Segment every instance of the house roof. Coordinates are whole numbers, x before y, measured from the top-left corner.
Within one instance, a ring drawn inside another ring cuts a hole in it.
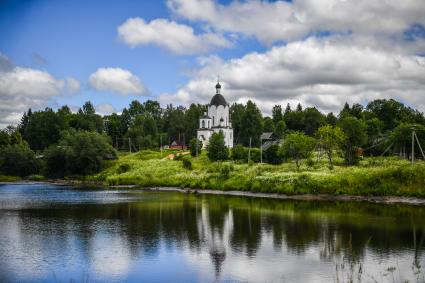
[[[273,133],[271,132],[264,132],[263,134],[262,132],[261,139],[265,140],[270,139],[271,139],[275,138]]]

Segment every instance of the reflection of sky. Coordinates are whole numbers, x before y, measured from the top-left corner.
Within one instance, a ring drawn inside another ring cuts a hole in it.
[[[52,215],[48,217],[42,217],[15,208],[24,206],[17,201],[13,208],[4,204],[5,199],[10,198],[1,192],[11,192],[1,188],[0,196],[0,281],[43,282],[68,282],[71,278],[78,282],[92,281],[107,282],[115,281],[144,282],[207,282],[233,280],[256,282],[336,282],[336,264],[342,262],[347,254],[334,252],[330,258],[323,257],[323,253],[329,243],[324,242],[325,237],[309,242],[298,251],[289,245],[285,236],[281,236],[281,243],[277,243],[272,230],[262,227],[259,237],[260,241],[255,253],[250,253],[246,247],[236,250],[232,243],[235,232],[235,215],[232,208],[223,210],[222,223],[213,225],[211,211],[207,202],[202,202],[196,212],[195,227],[200,248],[191,246],[187,237],[165,232],[164,227],[160,229],[154,238],[143,238],[147,232],[144,221],[139,223],[123,222],[120,217],[92,219],[86,222],[71,215],[65,218],[54,217],[55,210],[49,210]],[[394,276],[396,282],[408,280],[416,282],[412,269],[414,251],[410,249],[400,249],[383,254],[376,249],[367,248],[359,259],[362,266],[362,275],[365,280],[383,282],[393,282],[393,274],[387,268],[395,267]],[[339,266],[339,279],[346,279],[350,274],[350,265],[345,261],[344,267]],[[110,195],[112,204],[123,199],[114,193],[107,192],[103,195]],[[318,219],[323,226],[330,225],[323,216]],[[137,225],[144,229],[131,232],[131,228]],[[339,239],[335,238],[333,244],[337,247]],[[360,264],[356,263],[352,268],[358,270]],[[19,193],[25,195],[22,188],[18,188]],[[424,263],[424,257],[420,257],[418,261]],[[91,194],[79,193],[89,198]],[[37,196],[32,190],[29,196]],[[149,197],[142,196],[142,200],[146,201]],[[185,231],[185,226],[177,228]],[[262,219],[268,218],[265,212]]]

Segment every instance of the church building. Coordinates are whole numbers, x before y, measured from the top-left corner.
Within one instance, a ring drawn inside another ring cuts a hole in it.
[[[221,86],[219,82],[217,82],[216,87],[216,92],[208,106],[208,112],[205,112],[203,116],[200,119],[199,128],[197,132],[197,137],[203,144],[203,148],[206,148],[208,146],[209,140],[213,133],[217,133],[221,131],[224,136],[225,145],[230,148],[234,147],[233,146],[233,129],[231,124],[229,110],[229,106],[225,99],[221,93]]]

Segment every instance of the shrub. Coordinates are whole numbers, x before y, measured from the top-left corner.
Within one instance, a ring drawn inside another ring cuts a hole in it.
[[[259,163],[261,160],[261,152],[259,148],[251,148],[250,153],[250,161],[254,162],[255,163]],[[249,151],[249,150],[250,149],[246,150]]]
[[[35,154],[26,144],[13,144],[5,147],[1,149],[0,154],[0,169],[5,175],[19,176],[23,177],[31,174],[35,174],[39,172],[40,167],[40,162],[36,159]]]
[[[187,158],[183,158],[182,161],[183,166],[185,169],[192,170],[192,162]]]
[[[123,164],[122,164],[118,167],[117,172],[119,174],[125,173],[128,172],[131,168],[131,166],[129,164],[125,163]]]
[[[228,179],[230,175],[230,173],[232,169],[232,167],[226,164],[222,166],[221,167],[219,173],[219,178],[222,179]]]
[[[246,149],[242,145],[238,144],[239,145],[234,146],[231,151],[232,155],[232,159],[235,160],[246,162],[247,162],[248,157],[248,153]]]
[[[212,161],[223,161],[228,159],[229,151],[224,141],[224,137],[222,132],[218,132],[220,133],[213,133],[209,141],[208,148],[207,147],[208,152],[207,154],[208,158]]]
[[[61,177],[70,174],[86,175],[98,172],[102,167],[106,157],[112,157],[116,156],[116,152],[108,142],[107,137],[95,132],[78,131],[73,129],[63,133],[58,145],[50,147],[46,152],[46,173],[50,176]]]
[[[279,150],[280,149],[279,145],[275,144],[276,145],[272,145],[265,151],[264,152],[264,158],[267,163],[273,164],[278,165],[276,164],[281,164],[283,161],[283,157]]]
[[[201,154],[202,147],[203,145],[201,141],[196,138],[192,138],[190,142],[190,152],[193,157],[195,157]]]

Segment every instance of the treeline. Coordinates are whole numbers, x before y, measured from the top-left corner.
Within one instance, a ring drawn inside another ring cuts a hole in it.
[[[0,170],[3,174],[24,175],[42,172],[48,175],[62,176],[72,174],[86,174],[98,171],[102,165],[102,160],[116,156],[115,150],[134,151],[145,149],[159,149],[161,139],[164,146],[174,141],[189,145],[189,141],[196,137],[196,132],[199,126],[199,118],[207,109],[206,105],[192,104],[187,108],[181,106],[175,107],[171,104],[162,109],[158,102],[150,100],[143,103],[135,100],[119,114],[99,116],[90,102],[86,102],[76,113],[72,113],[68,106],[64,106],[56,111],[50,108],[39,111],[28,110],[17,127],[8,127],[0,132]],[[337,114],[330,113],[325,115],[313,107],[303,108],[300,104],[293,110],[288,103],[284,110],[280,104],[273,107],[271,117],[264,117],[255,103],[249,100],[246,104],[233,104],[230,109],[235,143],[248,147],[250,138],[254,147],[259,147],[261,132],[272,132],[276,135],[283,138],[292,133],[301,133],[309,137],[317,137],[318,129],[326,125],[342,129],[344,136],[343,146],[350,148],[349,152],[353,155],[359,149],[363,149],[365,155],[381,155],[390,144],[389,153],[397,151],[404,156],[411,150],[411,126],[415,125],[419,139],[425,140],[424,132],[425,120],[423,113],[406,106],[400,102],[391,99],[371,101],[365,108],[361,104],[347,105]],[[87,168],[80,164],[88,164]]]

